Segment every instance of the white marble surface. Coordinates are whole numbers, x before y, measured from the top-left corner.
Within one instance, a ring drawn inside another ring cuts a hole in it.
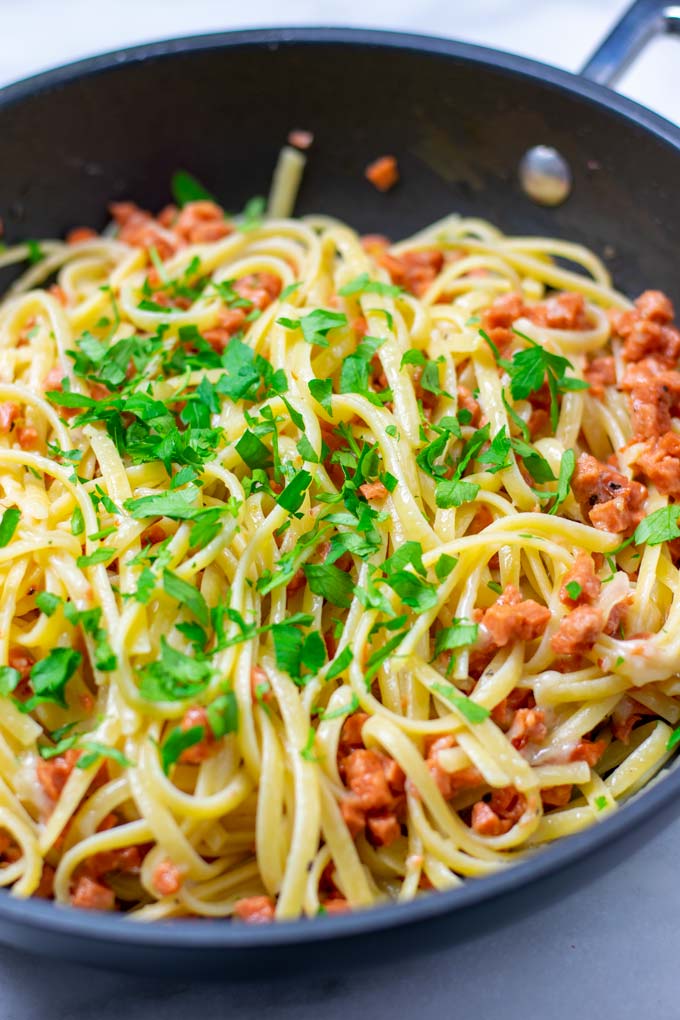
[[[376,1020],[486,1020],[546,1017],[587,1020],[606,1015],[622,1020],[676,1020],[680,1015],[676,977],[680,955],[680,888],[677,847],[680,843],[680,820],[587,890],[575,891],[531,917],[452,950],[362,973],[268,983],[265,976],[257,985],[182,984],[123,977],[42,961],[0,948],[0,1020],[181,1020],[194,1016],[207,1020],[229,1016],[281,1020],[339,1020],[354,1016]],[[627,0],[471,0],[291,0],[276,6],[264,0],[114,0],[0,0],[0,84],[89,54],[155,38],[226,29],[277,24],[351,24],[440,34],[507,49],[576,71],[627,4]],[[668,38],[655,43],[623,83],[622,89],[670,118],[680,121],[680,40]]]

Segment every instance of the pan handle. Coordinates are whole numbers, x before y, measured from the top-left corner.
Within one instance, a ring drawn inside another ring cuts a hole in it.
[[[673,4],[659,0],[636,0],[589,59],[580,72],[583,76],[597,83],[613,87],[649,41],[658,34],[673,33],[680,34],[680,4]]]

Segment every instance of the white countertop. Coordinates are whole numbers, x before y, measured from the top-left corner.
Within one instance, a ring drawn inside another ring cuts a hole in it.
[[[378,1020],[495,1020],[499,1018],[586,1020],[612,1014],[619,1020],[676,1020],[680,1014],[677,978],[680,943],[679,821],[593,885],[570,894],[530,917],[453,949],[361,973],[291,981],[253,985],[182,984],[121,977],[36,959],[0,947],[0,1020],[182,1020],[194,1016],[204,1020],[227,1017],[287,1020],[367,1018]],[[281,24],[359,25],[437,34],[510,50],[576,71],[625,8],[628,0],[411,0],[295,0],[274,6],[270,0],[114,0],[0,0],[0,85],[48,67],[94,53],[152,39],[228,29]],[[680,40],[669,38],[655,42],[623,83],[622,90],[670,118],[680,121]]]

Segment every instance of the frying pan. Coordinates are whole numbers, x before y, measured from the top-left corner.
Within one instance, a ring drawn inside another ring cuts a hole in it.
[[[680,30],[680,10],[652,0],[636,2],[579,77],[526,59],[447,40],[385,32],[323,28],[259,30],[196,37],[139,46],[72,64],[8,87],[0,95],[1,178],[0,207],[9,240],[61,235],[73,224],[103,225],[107,201],[127,196],[155,210],[165,202],[171,173],[180,166],[190,170],[232,210],[254,194],[266,192],[277,153],[291,128],[311,129],[316,138],[298,203],[299,213],[322,212],[338,215],[361,230],[402,237],[453,210],[486,217],[510,233],[556,235],[587,244],[606,258],[619,287],[632,294],[652,285],[679,299],[678,256],[680,249],[680,129],[606,88],[656,30]],[[505,924],[609,868],[674,816],[680,793],[680,770],[675,769],[603,822],[538,854],[533,860],[453,891],[350,915],[256,927],[222,921],[179,921],[144,926],[124,917],[78,911],[0,894],[0,940],[18,947],[101,966],[151,973],[245,977],[346,968],[469,938],[486,926]],[[517,165],[526,151],[537,145],[553,146],[567,160],[574,181],[569,199],[556,209],[535,205],[518,186]],[[366,163],[385,152],[398,156],[403,182],[389,195],[378,195],[362,178]]]

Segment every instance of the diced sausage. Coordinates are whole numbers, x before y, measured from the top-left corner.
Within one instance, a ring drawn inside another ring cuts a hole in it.
[[[289,144],[294,147],[301,150],[306,150],[310,148],[314,140],[314,134],[309,131],[301,129],[295,129],[289,132],[288,139],[287,138]]]
[[[590,650],[602,632],[604,621],[602,610],[589,605],[580,605],[562,619],[558,629],[551,639],[551,647],[557,656],[583,654]]]
[[[615,359],[611,356],[600,356],[590,361],[586,366],[584,372],[584,378],[589,383],[591,395],[598,398],[602,398],[606,387],[615,385],[616,381],[616,372]]]
[[[444,260],[442,252],[435,249],[426,249],[408,252],[404,252],[398,256],[393,255],[386,251],[376,248],[372,254],[380,265],[388,271],[394,283],[405,288],[418,297],[422,296],[441,270]]]
[[[636,528],[644,516],[644,506],[647,496],[647,489],[638,482],[631,481],[624,475],[611,466],[597,460],[589,454],[583,453],[578,458],[572,480],[572,487],[576,500],[580,505],[583,516],[599,529],[628,534]]]
[[[606,749],[607,744],[605,740],[592,741],[583,737],[571,752],[569,761],[584,761],[592,767],[595,765]]]
[[[70,245],[75,245],[97,238],[97,233],[92,228],[85,226],[72,228],[66,235],[66,243]]]
[[[538,325],[553,329],[566,330],[584,330],[590,328],[586,313],[583,294],[572,292],[561,292],[550,297],[544,301],[528,308],[527,314],[530,319]]]
[[[513,721],[507,733],[507,737],[517,750],[524,748],[528,743],[539,744],[543,742],[547,735],[547,728],[545,722],[545,715],[542,710],[534,708],[522,708],[517,710]]]
[[[460,385],[457,388],[457,400],[458,410],[466,410],[471,416],[469,422],[471,426],[475,427],[479,424],[481,417],[481,409],[478,402],[467,387]]]
[[[501,648],[514,641],[530,641],[542,635],[550,619],[550,610],[531,599],[523,600],[519,591],[509,584],[495,603],[483,613],[482,621],[497,648]]]
[[[359,492],[363,495],[366,500],[377,499],[383,499],[387,497],[388,491],[384,484],[378,481],[364,483],[359,488]]]
[[[541,799],[545,807],[562,807],[567,805],[571,799],[573,790],[572,784],[565,784],[556,786],[543,788],[541,791]]]
[[[234,283],[233,288],[243,299],[251,302],[254,306],[262,311],[277,298],[281,290],[281,283],[280,278],[271,273],[261,272],[240,278]]]
[[[176,894],[181,888],[183,881],[183,874],[180,868],[168,859],[163,859],[154,869],[151,882],[154,888],[161,896],[171,896]]]
[[[661,493],[677,498],[680,496],[680,435],[672,431],[668,431],[664,435],[649,440],[635,460],[636,465],[643,473],[647,481],[655,485]]]
[[[11,431],[14,424],[20,416],[20,408],[18,404],[11,402],[2,402],[0,405],[0,433],[7,434]]]
[[[493,791],[488,802],[483,800],[473,805],[472,812],[472,829],[480,835],[493,836],[502,835],[509,831],[521,817],[526,807],[526,798],[511,786]]]
[[[635,301],[635,306],[641,317],[646,320],[653,321],[663,324],[672,322],[675,316],[674,308],[671,301],[663,292],[659,291],[648,290],[642,293]]]
[[[365,810],[377,810],[389,807],[393,800],[381,758],[375,751],[363,749],[354,750],[345,760],[344,765],[347,784],[360,801]]]
[[[37,763],[36,768],[37,777],[45,792],[52,801],[57,801],[81,753],[78,749],[68,749],[63,755],[59,755],[47,760],[40,758]]]
[[[71,895],[71,904],[76,908],[106,911],[111,911],[115,909],[115,893],[105,885],[92,879],[86,875],[82,875],[77,881],[76,885]]]
[[[365,174],[366,178],[371,182],[378,191],[385,192],[391,189],[397,182],[399,178],[399,174],[397,162],[395,156],[385,155],[377,159],[366,167]]]
[[[631,697],[623,696],[615,708],[611,718],[613,737],[628,745],[633,727],[645,716],[655,715],[654,711],[641,704]]]
[[[274,900],[270,897],[261,895],[242,899],[236,902],[234,909],[235,916],[246,923],[255,924],[263,924],[268,923],[274,920],[275,908]]]
[[[578,554],[574,564],[564,575],[559,595],[560,600],[564,605],[572,606],[595,602],[601,590],[601,581],[596,575],[592,557],[588,553],[582,552]],[[574,585],[578,586],[578,592],[572,587],[570,594],[569,587]]]

